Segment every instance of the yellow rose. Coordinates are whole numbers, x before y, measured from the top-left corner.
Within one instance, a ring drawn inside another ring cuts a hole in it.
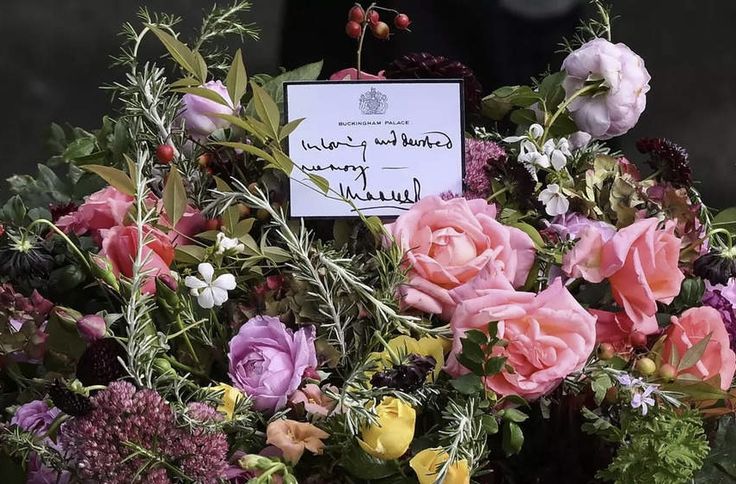
[[[448,460],[449,455],[440,448],[428,448],[415,455],[410,461],[410,466],[415,472],[420,484],[434,484],[435,482],[437,473],[442,465]],[[468,463],[465,458],[456,462],[450,466],[442,484],[469,484],[470,478]]]
[[[363,429],[358,443],[365,452],[379,459],[390,460],[401,457],[409,448],[414,436],[416,413],[413,407],[394,397],[384,397],[379,405],[374,408],[378,417],[377,423]]]
[[[450,349],[450,341],[444,338],[438,337],[424,337],[418,340],[410,337],[402,335],[392,339],[387,343],[390,350],[399,356],[404,356],[410,354],[416,354],[422,356],[431,356],[436,360],[435,368],[432,375],[432,379],[436,378],[444,365],[444,353]],[[392,361],[388,350],[371,353],[370,358],[375,359],[377,362],[376,372],[381,371],[392,366]]]
[[[221,391],[222,393],[221,403],[217,408],[218,411],[225,415],[227,420],[231,420],[233,416],[236,407],[239,400],[244,397],[241,391],[227,384],[222,383],[216,386],[210,388],[214,391]]]

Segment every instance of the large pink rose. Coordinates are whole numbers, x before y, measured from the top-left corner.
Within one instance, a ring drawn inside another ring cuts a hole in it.
[[[133,201],[133,197],[123,193],[111,186],[107,187],[88,196],[83,204],[74,212],[61,217],[56,224],[63,231],[77,235],[83,235],[91,232],[96,237],[100,230],[107,229],[117,225],[123,225]]]
[[[404,304],[426,312],[440,314],[448,320],[457,304],[450,292],[467,284],[482,288],[482,276],[499,271],[515,288],[523,285],[534,262],[535,251],[532,239],[521,230],[503,225],[495,219],[496,209],[481,199],[471,200],[456,198],[445,201],[438,196],[430,196],[419,201],[408,211],[387,227],[388,232],[406,253],[407,266],[410,270],[408,285],[402,288],[402,300]]]
[[[674,235],[674,223],[668,222],[662,230],[658,228],[659,221],[655,218],[646,218],[638,221],[620,230],[609,239],[594,226],[586,227],[575,247],[564,258],[563,271],[572,277],[581,277],[590,282],[598,283],[607,278],[611,286],[613,297],[633,323],[632,329],[645,334],[653,334],[658,328],[655,316],[658,302],[669,304],[679,293],[684,274],[678,268],[681,240]]]
[[[516,394],[531,400],[536,399],[551,392],[566,376],[581,369],[594,348],[596,320],[572,296],[558,278],[546,289],[538,294],[502,289],[492,289],[478,290],[475,298],[467,299],[458,305],[451,322],[453,334],[453,348],[445,371],[457,377],[468,372],[455,358],[462,349],[461,341],[467,331],[472,329],[486,331],[488,322],[498,321],[498,336],[509,342],[506,348],[494,347],[494,354],[507,357],[507,363],[514,369],[513,373],[506,371],[486,378],[485,384],[490,389],[502,395]]]
[[[102,242],[100,254],[109,260],[116,275],[122,274],[127,277],[133,277],[133,264],[138,248],[138,229],[133,226],[117,226],[110,229],[101,231]],[[143,258],[146,262],[142,269],[150,274],[143,287],[145,293],[155,293],[155,276],[170,274],[169,268],[174,258],[174,250],[167,236],[159,230],[149,227],[145,231],[145,237],[150,240],[143,248]]]
[[[710,333],[711,337],[701,358],[694,366],[682,370],[679,374],[688,374],[703,380],[707,380],[716,376],[720,376],[720,386],[724,391],[730,388],[736,369],[736,354],[730,348],[729,336],[719,313],[716,309],[709,307],[688,308],[679,318],[672,316],[672,324],[667,331],[662,354],[663,362],[669,362],[674,348],[679,358],[683,357],[687,350],[695,345]]]
[[[658,229],[658,219],[650,218],[638,221],[621,230],[607,243],[602,255],[602,266],[608,274],[614,298],[635,324],[637,330],[645,334],[655,333],[658,328],[655,317],[658,301],[668,305],[679,294],[684,275],[678,267],[681,241],[674,234],[674,223],[667,223],[664,229]]]

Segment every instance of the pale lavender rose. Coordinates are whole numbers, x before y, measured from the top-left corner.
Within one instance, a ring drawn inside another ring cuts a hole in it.
[[[596,38],[586,43],[572,53],[563,61],[562,68],[567,75],[562,84],[568,98],[583,87],[586,81],[603,80],[607,91],[593,96],[583,95],[573,100],[568,107],[578,128],[590,134],[597,139],[607,139],[624,134],[635,125],[646,106],[646,93],[650,90],[649,82],[651,78],[641,58],[622,43],[614,44],[602,38]]]
[[[230,342],[229,349],[229,374],[234,386],[244,392],[252,398],[256,409],[263,411],[275,411],[285,406],[289,397],[299,388],[305,369],[318,367],[314,343],[315,337],[313,327],[305,327],[293,332],[284,325],[278,318],[267,316],[256,316],[244,324]]]
[[[44,400],[35,400],[20,406],[15,413],[11,420],[11,425],[16,425],[23,430],[40,436],[46,433],[57,416],[61,413],[59,409],[55,407],[50,408]]]
[[[196,137],[206,137],[216,130],[228,127],[230,122],[216,116],[218,114],[225,114],[232,115],[237,105],[231,100],[226,87],[220,80],[207,82],[203,87],[210,90],[220,95],[223,99],[229,103],[229,106],[192,94],[185,94],[182,99],[183,111],[179,117],[184,120],[186,129],[188,133]]]
[[[591,226],[595,227],[601,234],[604,240],[608,240],[617,232],[614,226],[602,221],[598,221],[590,219],[580,214],[572,212],[564,215],[556,216],[548,227],[548,230],[552,231],[557,234],[560,238],[565,239],[573,240],[577,239],[585,228]]]

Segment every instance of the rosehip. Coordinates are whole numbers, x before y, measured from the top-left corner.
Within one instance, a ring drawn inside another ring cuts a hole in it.
[[[615,355],[615,350],[613,346],[609,343],[600,343],[598,350],[599,358],[602,360],[608,360],[612,359]]]
[[[384,40],[388,39],[390,34],[390,28],[386,23],[381,21],[370,27],[374,36],[379,39]]]
[[[205,168],[209,166],[212,163],[213,157],[211,153],[204,153],[198,157],[197,160],[198,163],[201,167]]]
[[[373,25],[377,25],[379,23],[380,19],[380,14],[375,10],[373,9],[368,12],[368,18],[369,22]]]
[[[251,214],[251,208],[244,204],[238,204],[239,214],[240,219],[244,219],[249,217]]]
[[[351,21],[347,22],[345,29],[346,34],[351,38],[356,39],[360,37],[362,32],[362,28],[360,24],[356,22],[351,20]]]
[[[642,375],[647,376],[653,375],[657,370],[655,362],[651,359],[647,357],[643,357],[638,360],[636,364],[636,368]]]
[[[407,30],[411,22],[410,18],[405,14],[401,13],[396,16],[394,20],[394,24],[398,29],[403,30]]]
[[[659,370],[659,376],[663,379],[667,381],[672,381],[676,378],[677,374],[677,370],[672,365],[668,364],[663,364]]]
[[[205,223],[205,228],[209,231],[214,230],[218,230],[220,226],[220,219],[216,218],[212,219],[207,219]]]
[[[365,19],[365,12],[360,5],[355,5],[350,9],[349,14],[349,20],[361,24]]]
[[[159,161],[164,164],[169,164],[174,158],[175,152],[173,146],[166,144],[160,144],[156,149],[156,156]]]
[[[645,347],[647,343],[647,336],[642,333],[638,332],[633,332],[630,336],[630,341],[633,346],[638,348]]]

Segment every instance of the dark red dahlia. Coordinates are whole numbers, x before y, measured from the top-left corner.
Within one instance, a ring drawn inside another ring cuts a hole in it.
[[[473,70],[458,61],[441,56],[437,56],[427,53],[413,53],[402,56],[391,63],[383,74],[389,79],[464,79],[465,106],[468,113],[476,113],[480,111],[482,95],[482,87]]]

